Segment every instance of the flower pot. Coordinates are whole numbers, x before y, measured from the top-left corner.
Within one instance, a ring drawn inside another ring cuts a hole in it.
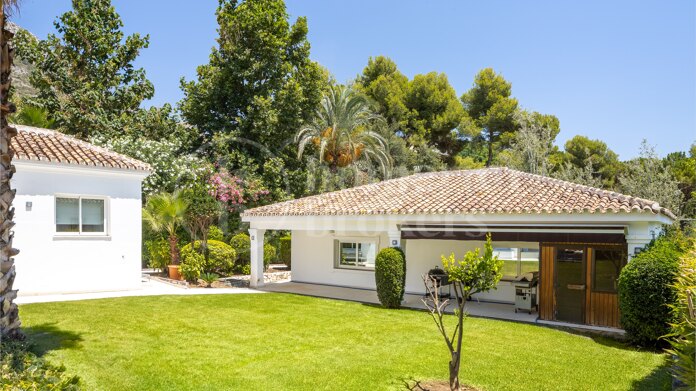
[[[177,280],[181,280],[181,275],[179,269],[180,265],[168,265],[168,275],[170,279]]]

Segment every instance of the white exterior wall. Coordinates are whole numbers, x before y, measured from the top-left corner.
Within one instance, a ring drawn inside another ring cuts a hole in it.
[[[364,270],[342,269],[334,267],[334,239],[367,238],[377,240],[377,251],[389,246],[388,237],[386,233],[370,235],[347,232],[339,233],[333,233],[329,231],[303,231],[293,230],[292,235],[291,247],[292,267],[292,280],[298,282],[305,282],[370,289],[375,289],[375,283],[374,270]]]
[[[330,231],[307,231],[293,230],[292,235],[292,281],[371,289],[375,289],[374,271],[368,270],[336,269],[334,257],[334,239],[363,238],[378,238],[378,250],[389,247],[389,240],[386,232],[373,235],[350,233],[334,233]],[[417,240],[405,240],[401,243],[405,251],[407,263],[406,293],[424,293],[423,275],[436,266],[442,267],[441,255],[448,255],[454,251],[455,257],[461,257],[468,251],[483,247],[484,242],[478,241],[440,240],[421,239]],[[514,288],[508,281],[502,281],[497,290],[475,296],[482,300],[508,302],[514,302]],[[538,248],[538,242],[493,242],[494,247],[511,247]]]
[[[143,173],[93,168],[77,168],[65,165],[16,162],[17,173],[13,176],[12,184],[18,191],[14,202],[15,210],[14,246],[20,250],[20,254],[15,257],[17,274],[15,285],[21,295],[49,293],[63,293],[139,289],[141,277],[141,182],[144,177]],[[107,223],[107,236],[78,237],[55,233],[55,194],[65,195],[100,196],[107,197],[105,212]],[[30,211],[27,207],[27,202],[32,202]]]

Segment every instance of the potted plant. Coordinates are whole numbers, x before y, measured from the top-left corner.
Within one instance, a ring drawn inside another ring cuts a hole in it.
[[[153,231],[166,233],[168,239],[171,259],[171,263],[168,267],[168,274],[170,279],[180,280],[181,276],[179,272],[179,262],[178,239],[176,232],[179,227],[184,223],[187,209],[189,205],[187,201],[179,191],[172,193],[161,193],[154,195],[149,198],[143,211],[143,220]]]

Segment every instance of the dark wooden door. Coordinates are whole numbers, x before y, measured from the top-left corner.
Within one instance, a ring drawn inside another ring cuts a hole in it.
[[[587,288],[586,279],[586,250],[584,247],[572,246],[557,246],[554,259],[555,279],[554,288],[556,301],[555,320],[574,323],[585,323],[586,293]]]

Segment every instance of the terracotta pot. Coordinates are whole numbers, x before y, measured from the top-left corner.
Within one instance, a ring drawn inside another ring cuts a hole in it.
[[[181,280],[181,275],[179,269],[180,265],[168,265],[168,275],[170,279],[177,280]]]

